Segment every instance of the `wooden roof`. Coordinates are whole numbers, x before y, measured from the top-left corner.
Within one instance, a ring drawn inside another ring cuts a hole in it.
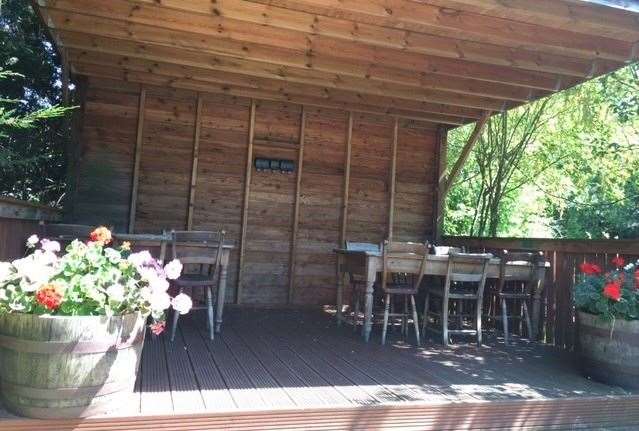
[[[484,111],[501,111],[531,101],[621,67],[639,58],[639,2],[626,0],[236,0],[39,0],[35,3],[73,73],[159,85],[375,113],[383,113],[456,126],[478,120]]]

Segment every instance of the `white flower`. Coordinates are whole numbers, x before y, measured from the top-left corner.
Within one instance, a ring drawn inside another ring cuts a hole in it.
[[[126,260],[135,266],[139,268],[145,265],[151,264],[153,262],[153,258],[148,250],[144,250],[139,252],[130,254]]]
[[[53,253],[60,252],[61,248],[60,243],[56,241],[51,241],[45,238],[41,240],[41,247],[44,251]]]
[[[150,302],[150,301],[152,297],[152,292],[150,288],[148,287],[143,287],[139,290],[140,296],[144,301]]]
[[[114,264],[118,264],[122,259],[120,252],[112,248],[106,248],[105,250],[104,248],[104,253],[107,258],[110,262]]]
[[[114,284],[109,286],[106,290],[106,294],[108,295],[110,301],[121,302],[124,300],[125,292],[124,286],[120,284]]]
[[[149,280],[149,284],[153,294],[160,293],[166,293],[169,287],[169,282],[165,279],[158,277],[156,277],[151,280]]]
[[[182,263],[178,259],[174,259],[166,265],[165,264],[164,271],[168,279],[174,280],[179,278],[183,269]]]
[[[192,307],[192,301],[190,297],[183,293],[179,293],[176,297],[172,299],[171,304],[174,310],[181,314],[185,314],[189,312]]]
[[[7,262],[0,262],[0,283],[1,283],[8,279],[12,272],[12,267],[11,263]]]
[[[39,238],[37,235],[33,234],[27,240],[27,247],[31,248],[35,247],[38,242],[39,242]]]
[[[151,297],[150,306],[153,311],[163,311],[169,308],[171,304],[171,298],[169,294],[165,292],[161,293],[162,292],[154,292]]]

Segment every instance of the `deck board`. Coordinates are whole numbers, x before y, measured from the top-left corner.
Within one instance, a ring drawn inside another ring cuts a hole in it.
[[[331,424],[348,419],[352,429],[364,429],[393,421],[393,425],[417,423],[443,429],[478,429],[489,424],[494,429],[511,429],[515,423],[525,425],[522,429],[567,429],[586,420],[593,427],[585,429],[611,428],[611,424],[627,427],[639,421],[639,398],[624,390],[594,382],[582,377],[572,356],[538,344],[516,339],[514,344],[507,346],[496,336],[487,336],[486,345],[478,349],[469,339],[445,348],[434,337],[419,348],[401,340],[398,333],[392,333],[386,346],[379,345],[379,335],[366,345],[349,326],[338,327],[328,314],[320,310],[274,310],[243,308],[229,308],[223,332],[210,341],[203,314],[196,312],[181,319],[176,340],[171,344],[167,334],[146,339],[136,391],[127,407],[95,420],[113,420],[127,416],[152,419],[160,415],[173,424],[171,417],[182,417],[185,430],[190,419],[185,413],[216,414],[208,419],[219,428],[240,428],[244,422],[251,429],[278,429],[276,425],[289,420],[292,429],[326,429]],[[7,423],[17,429],[20,420],[0,410],[0,430]]]

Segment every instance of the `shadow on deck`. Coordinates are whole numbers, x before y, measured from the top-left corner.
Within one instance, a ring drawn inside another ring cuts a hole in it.
[[[547,429],[551,428],[604,429],[614,426],[630,428],[639,421],[639,397],[623,390],[594,382],[582,377],[572,356],[544,346],[519,341],[508,347],[492,336],[481,349],[467,341],[447,348],[431,340],[419,349],[398,339],[382,348],[376,338],[366,345],[349,326],[338,327],[324,311],[269,310],[231,307],[227,312],[223,334],[209,341],[202,314],[195,314],[180,320],[180,334],[172,344],[166,335],[147,339],[137,389],[127,407],[106,417],[77,421],[61,421],[56,426],[38,427],[34,421],[4,419],[0,429],[90,429],[94,426],[110,427],[144,422],[147,427],[175,425],[174,429],[191,429],[188,424],[198,422],[205,429],[224,427],[243,429],[307,429],[312,425],[318,429],[369,429],[387,426],[423,429],[477,429],[496,428]]]

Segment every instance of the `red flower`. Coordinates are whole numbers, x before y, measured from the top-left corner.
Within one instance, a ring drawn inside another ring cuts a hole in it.
[[[625,262],[625,261],[622,257],[618,256],[614,257],[611,262],[615,265],[616,268],[620,268],[624,266]]]
[[[166,323],[163,321],[152,323],[149,327],[152,333],[156,335],[160,335],[165,329]]]
[[[112,241],[112,236],[110,230],[103,226],[100,226],[90,233],[89,237],[90,241],[95,242],[103,246],[108,244]]]
[[[580,269],[584,274],[589,275],[597,275],[601,274],[602,270],[601,269],[598,265],[586,262],[580,265]]]
[[[619,301],[621,298],[621,284],[618,280],[613,282],[610,282],[606,284],[603,290],[603,295],[606,297],[615,301]]]
[[[53,311],[59,308],[63,300],[63,289],[59,285],[52,283],[48,283],[50,284],[43,285],[36,293],[35,297],[36,301],[47,309]]]
[[[639,269],[635,271],[635,289],[639,290]]]

